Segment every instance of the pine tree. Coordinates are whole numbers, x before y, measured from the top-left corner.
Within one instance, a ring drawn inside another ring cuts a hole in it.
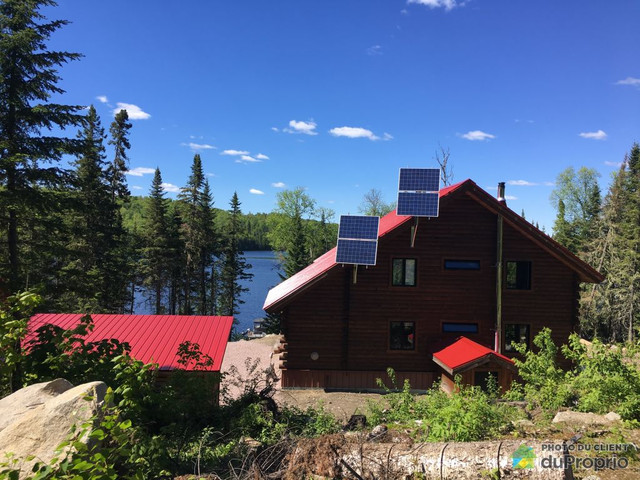
[[[146,226],[144,230],[144,247],[142,253],[142,262],[143,284],[151,291],[153,300],[155,314],[164,314],[163,297],[169,283],[171,260],[171,254],[167,209],[167,205],[162,185],[162,179],[160,169],[156,168],[150,191],[150,196],[146,211]]]
[[[241,281],[251,280],[254,275],[248,272],[252,266],[245,261],[244,254],[239,245],[240,236],[242,235],[240,202],[235,191],[230,203],[230,207],[229,211],[230,215],[228,224],[226,228],[226,235],[222,252],[222,257],[221,262],[220,313],[223,315],[235,315],[239,306],[245,302],[240,296],[249,289],[242,286]]]
[[[216,237],[214,229],[215,213],[213,206],[213,198],[209,182],[205,179],[203,186],[201,200],[199,221],[202,232],[202,241],[200,259],[200,271],[199,273],[200,283],[198,312],[201,314],[214,314],[216,310],[216,300],[217,285],[216,266],[214,263],[214,256],[217,246]],[[207,294],[209,292],[209,299]]]
[[[53,33],[68,23],[64,20],[46,21],[39,9],[56,4],[51,0],[5,0],[0,3],[0,104],[0,228],[6,238],[6,251],[0,251],[1,256],[8,259],[8,269],[2,261],[0,277],[8,277],[10,291],[14,292],[24,287],[28,273],[21,270],[21,258],[24,253],[21,237],[28,237],[39,226],[43,211],[47,206],[60,204],[56,190],[65,186],[68,180],[67,171],[55,165],[45,167],[44,164],[55,164],[66,154],[76,154],[80,143],[68,137],[44,135],[41,130],[61,129],[82,124],[81,107],[47,103],[51,96],[65,93],[58,85],[60,79],[57,69],[66,63],[80,58],[79,54],[48,50],[46,44]],[[47,252],[39,251],[40,256],[47,256]]]

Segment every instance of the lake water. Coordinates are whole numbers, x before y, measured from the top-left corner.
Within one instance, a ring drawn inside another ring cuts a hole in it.
[[[281,282],[278,274],[280,271],[275,252],[269,251],[247,251],[244,256],[247,261],[253,267],[248,271],[254,275],[251,281],[242,281],[241,284],[249,290],[243,294],[242,299],[246,303],[239,305],[239,310],[235,317],[238,322],[237,331],[242,332],[253,328],[253,321],[266,315],[262,308],[269,289]],[[134,314],[149,314],[153,312],[153,308],[145,298],[143,291],[136,292]]]

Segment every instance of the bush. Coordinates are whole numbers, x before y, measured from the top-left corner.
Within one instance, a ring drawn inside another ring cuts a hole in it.
[[[384,423],[393,422],[403,428],[408,427],[416,431],[416,435],[422,440],[433,441],[475,441],[493,437],[502,428],[509,424],[510,420],[518,415],[516,409],[503,404],[496,404],[497,387],[493,392],[484,392],[481,388],[462,385],[458,376],[456,382],[456,390],[451,394],[444,393],[437,384],[425,394],[418,396],[411,394],[409,382],[405,381],[400,391],[390,389],[385,387],[387,394],[382,402],[370,402],[368,406],[370,420],[374,423]],[[395,385],[395,373],[389,368],[388,375]],[[385,385],[379,380],[380,385]],[[384,404],[386,400],[388,408]]]

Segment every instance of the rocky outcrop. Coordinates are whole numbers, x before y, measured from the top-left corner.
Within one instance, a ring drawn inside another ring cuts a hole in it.
[[[615,422],[621,421],[621,416],[614,412],[610,412],[605,415],[601,415],[593,413],[588,413],[569,411],[561,411],[563,412],[558,412],[552,421],[552,423],[564,423],[569,426],[578,427],[608,426]]]
[[[26,387],[0,400],[0,456],[4,461],[5,454],[12,454],[18,461],[15,468],[21,468],[25,475],[37,461],[50,463],[59,444],[68,439],[73,425],[80,427],[98,413],[103,403],[107,387],[103,382],[92,382],[74,387],[66,380],[58,379],[51,382],[37,384]],[[34,456],[34,460],[26,461],[27,456]]]

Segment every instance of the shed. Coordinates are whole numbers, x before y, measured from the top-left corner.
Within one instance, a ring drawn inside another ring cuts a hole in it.
[[[465,337],[461,336],[452,343],[433,354],[433,361],[443,370],[441,376],[441,388],[450,394],[455,388],[455,376],[460,374],[463,384],[486,387],[489,375],[493,375],[496,379],[498,385],[502,391],[508,390],[516,372],[516,367],[511,359]]]
[[[184,342],[197,343],[202,353],[209,356],[213,361],[213,365],[198,369],[199,373],[215,376],[219,388],[220,370],[233,322],[233,317],[229,316],[154,315],[91,314],[94,326],[93,330],[87,333],[86,342],[93,342],[111,338],[129,344],[131,357],[145,363],[158,363],[159,379],[163,379],[173,370],[183,368],[178,362],[178,347]],[[41,313],[31,317],[29,324],[29,332],[25,340],[28,341],[34,338],[37,329],[47,324],[51,324],[67,330],[77,326],[84,314],[66,314]],[[193,366],[187,365],[185,370],[193,372]]]

